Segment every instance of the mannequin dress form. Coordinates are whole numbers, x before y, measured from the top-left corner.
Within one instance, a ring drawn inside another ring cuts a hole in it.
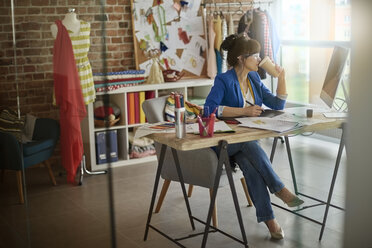
[[[62,21],[63,26],[66,28],[70,37],[73,49],[75,60],[77,67],[84,100],[84,104],[89,104],[95,100],[95,91],[92,70],[88,57],[88,53],[90,46],[90,23],[78,19],[74,9],[69,9],[69,12],[67,13]],[[58,27],[54,22],[51,26],[52,37],[56,38],[58,33]]]

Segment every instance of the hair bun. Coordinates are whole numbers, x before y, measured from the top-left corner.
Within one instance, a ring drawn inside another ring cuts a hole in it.
[[[225,38],[225,39],[222,43],[220,47],[220,51],[221,49],[227,51],[232,47],[234,46],[235,41],[238,36],[237,34],[232,34]]]

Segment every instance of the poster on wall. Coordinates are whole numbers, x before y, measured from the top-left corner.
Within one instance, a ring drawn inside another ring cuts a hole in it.
[[[207,42],[205,38],[204,20],[200,10],[201,0],[191,0],[187,1],[171,0],[131,0],[133,33],[136,67],[145,70],[147,76],[149,72],[154,60],[148,56],[149,52],[155,50],[159,51],[157,60],[163,71],[164,70],[170,69],[184,72],[185,77],[206,77],[206,62]]]

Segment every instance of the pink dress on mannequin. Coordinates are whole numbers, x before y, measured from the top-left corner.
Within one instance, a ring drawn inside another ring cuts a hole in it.
[[[207,73],[208,77],[209,77],[212,79],[214,79],[217,73],[216,57],[214,49],[215,37],[216,35],[214,31],[213,16],[214,15],[210,15],[208,19],[208,33],[209,47],[208,54]]]

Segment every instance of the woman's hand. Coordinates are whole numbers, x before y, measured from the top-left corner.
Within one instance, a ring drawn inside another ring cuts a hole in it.
[[[287,94],[286,87],[285,72],[284,68],[280,67],[281,66],[276,65],[276,69],[279,73],[278,78],[277,91],[276,89],[277,94],[285,95]]]
[[[263,108],[257,105],[253,105],[255,106],[251,106],[243,108],[244,114],[244,116],[255,117],[259,116],[262,113],[263,109]]]

